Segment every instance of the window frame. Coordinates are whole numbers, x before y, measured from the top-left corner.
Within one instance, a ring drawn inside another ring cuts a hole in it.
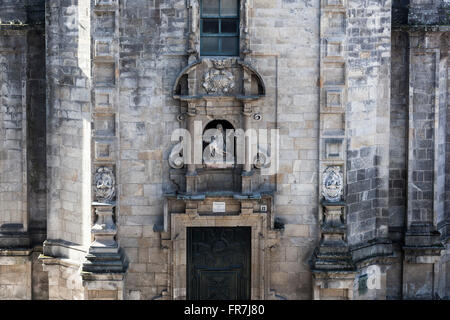
[[[236,15],[229,15],[221,16],[221,6],[222,2],[227,0],[218,0],[218,14],[203,14],[203,0],[201,0],[200,3],[200,56],[239,56],[240,50],[240,0],[237,0],[237,11]],[[219,40],[218,47],[219,50],[216,52],[202,52],[202,46],[203,38],[207,37],[217,38]],[[218,20],[218,33],[203,33],[203,24],[206,19]],[[231,38],[235,39],[236,43],[236,48],[235,52],[231,53],[227,53],[223,52],[222,47],[222,42],[223,38]],[[236,32],[232,33],[221,33],[222,25],[222,20],[229,20],[227,19],[237,21]]]

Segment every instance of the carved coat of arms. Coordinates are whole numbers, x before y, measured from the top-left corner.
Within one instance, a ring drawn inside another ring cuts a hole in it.
[[[326,201],[332,202],[336,202],[341,201],[343,193],[343,176],[341,170],[339,166],[331,166],[333,167],[328,167],[325,171],[323,175],[322,186],[322,193]]]
[[[235,82],[234,75],[230,71],[226,70],[227,64],[224,60],[213,60],[213,65],[214,67],[205,73],[203,85],[204,88],[208,94],[227,94],[231,93],[235,86]]]
[[[95,190],[95,194],[97,201],[105,203],[109,203],[113,201],[115,196],[115,179],[114,174],[110,168],[106,167],[101,167],[96,170],[94,177]]]

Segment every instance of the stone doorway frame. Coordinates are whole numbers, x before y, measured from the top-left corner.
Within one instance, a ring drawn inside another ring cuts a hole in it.
[[[187,227],[251,227],[251,300],[264,300],[268,295],[268,263],[269,257],[266,245],[268,238],[267,213],[254,213],[234,215],[205,215],[181,213],[170,213],[169,233],[171,245],[168,245],[169,251],[169,270],[170,282],[169,294],[173,300],[186,300],[187,274],[187,261],[186,234]]]

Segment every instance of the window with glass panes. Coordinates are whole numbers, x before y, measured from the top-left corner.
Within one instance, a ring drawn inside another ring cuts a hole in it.
[[[200,23],[201,31],[201,55],[208,56],[213,56],[217,55],[222,56],[234,56],[239,54],[239,0],[201,0],[201,19]]]

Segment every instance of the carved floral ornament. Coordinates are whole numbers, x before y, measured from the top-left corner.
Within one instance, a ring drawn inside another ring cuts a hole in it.
[[[338,202],[342,200],[343,190],[343,175],[339,166],[332,166],[327,168],[323,174],[322,183],[322,193],[326,201],[333,202]]]
[[[115,179],[113,171],[107,167],[101,167],[96,170],[94,177],[95,193],[96,200],[103,203],[110,203],[114,201],[115,195]]]
[[[231,94],[235,86],[235,80],[234,76],[231,71],[225,70],[230,67],[230,61],[224,60],[211,60],[213,67],[205,73],[204,78],[203,87],[208,94]]]

